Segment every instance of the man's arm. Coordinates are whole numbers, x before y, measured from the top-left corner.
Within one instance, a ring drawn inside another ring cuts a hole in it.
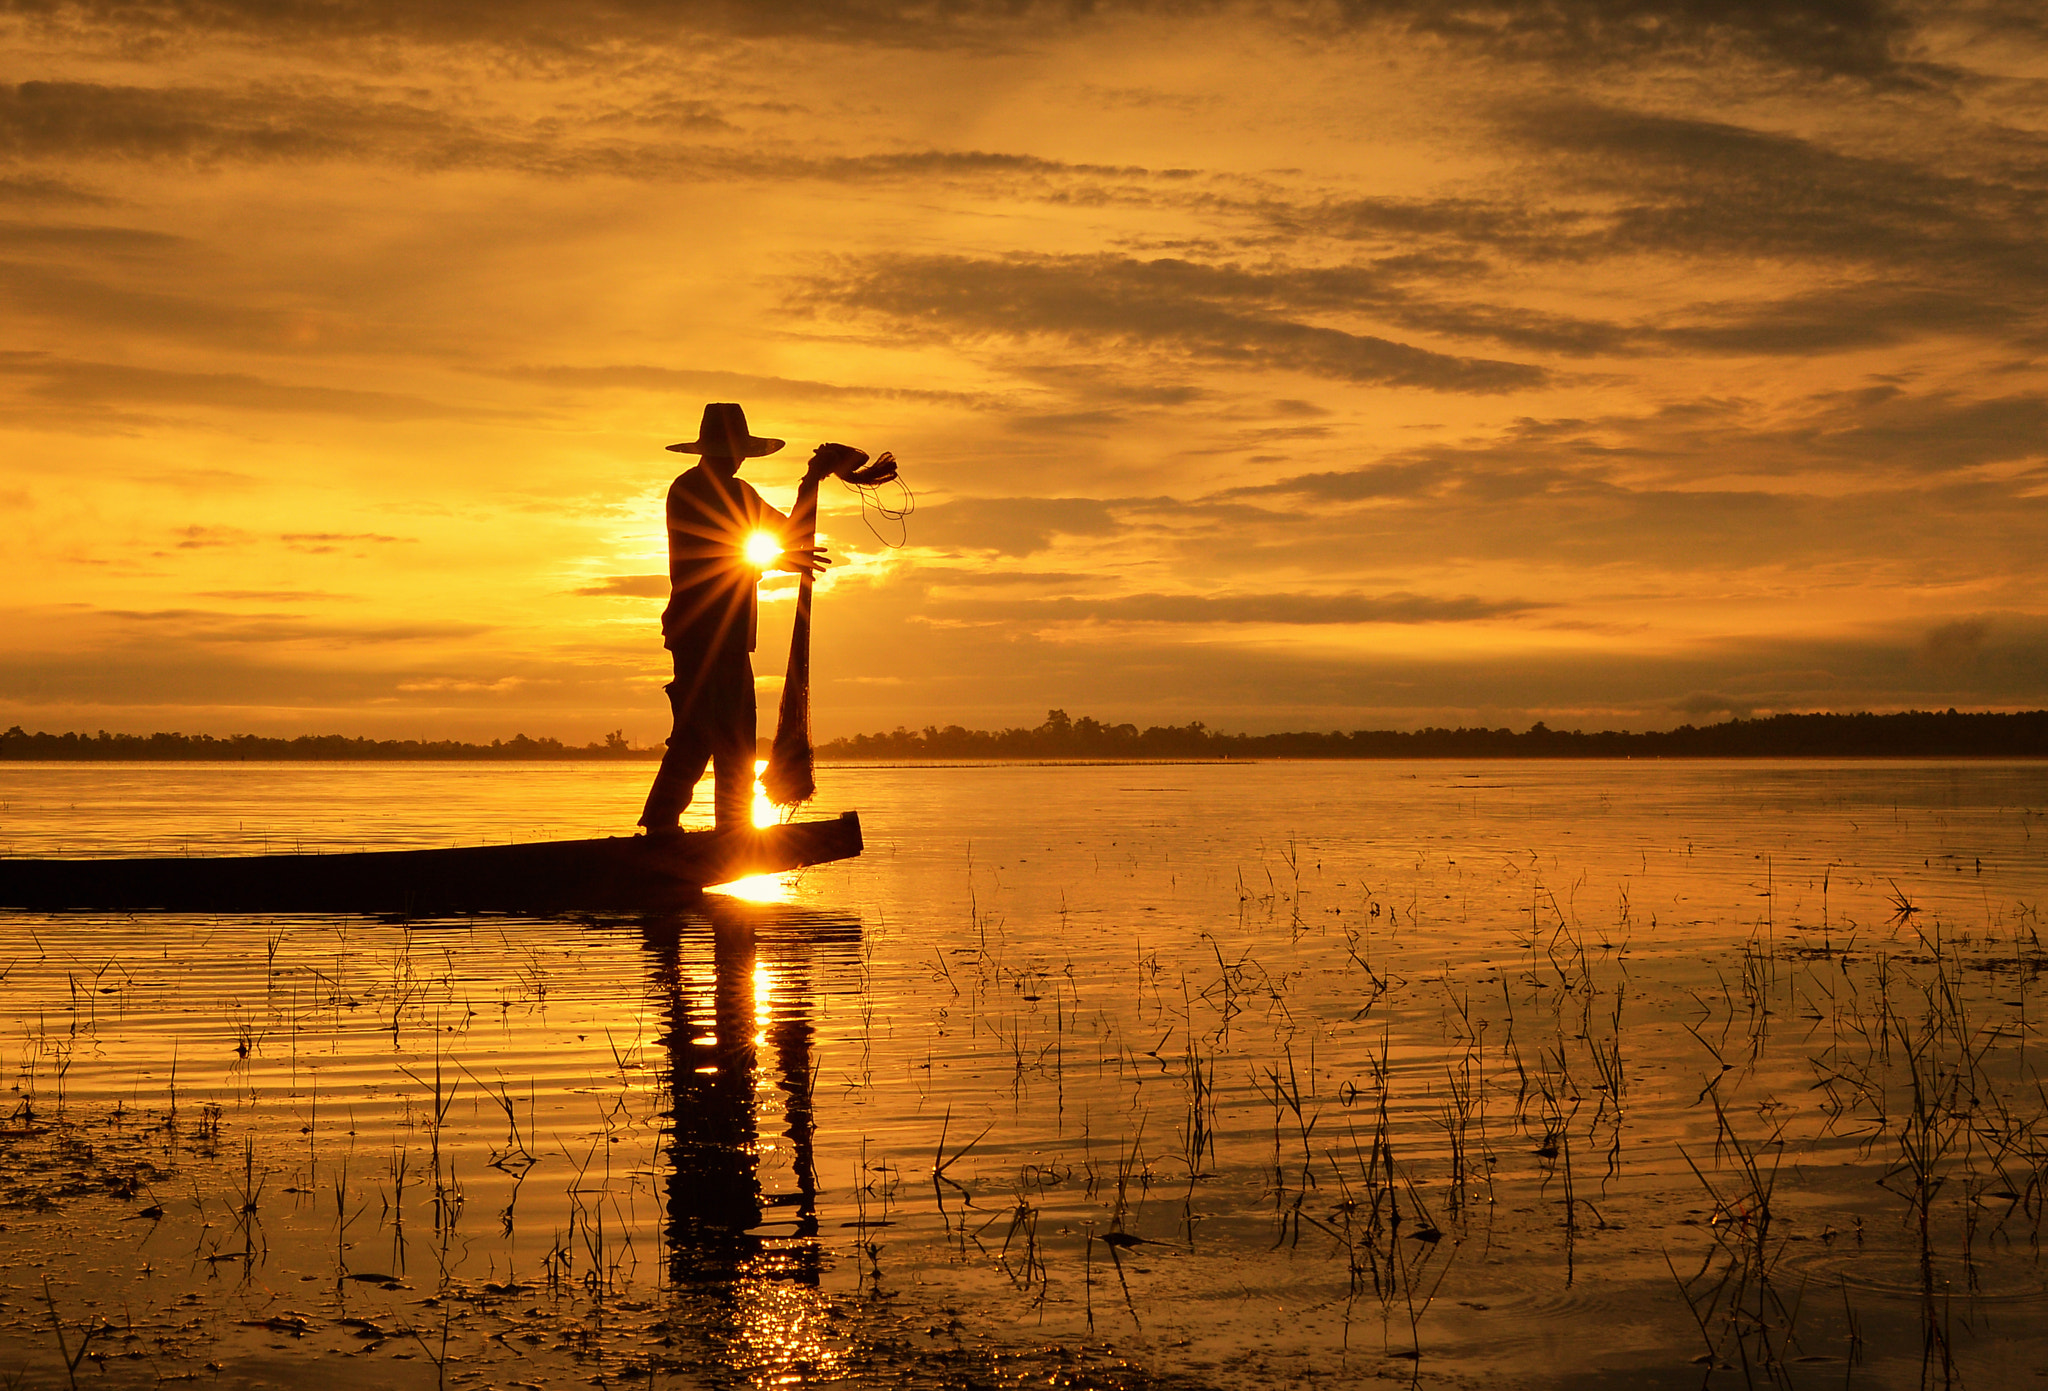
[[[825,443],[816,447],[809,461],[799,490],[797,511],[808,514],[812,537],[791,536],[792,521],[783,517],[783,533],[786,538],[802,541],[815,537],[815,497],[818,486],[828,477],[850,475],[869,463],[870,454],[855,447],[836,443]],[[816,574],[833,562],[816,544],[791,548],[787,546],[776,568]]]
[[[776,509],[750,489],[757,512],[755,526],[757,530],[771,532],[784,539],[784,548],[775,559],[761,567],[763,573],[777,571],[818,574],[834,562],[827,554],[809,538],[792,535],[792,518]],[[815,454],[810,468],[806,474],[804,485],[815,489],[814,474],[818,468]],[[792,546],[790,541],[811,540],[812,544]],[[830,469],[815,474],[818,480],[830,473]]]

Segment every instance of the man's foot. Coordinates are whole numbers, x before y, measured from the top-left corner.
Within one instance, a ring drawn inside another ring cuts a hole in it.
[[[644,826],[643,831],[644,838],[651,842],[667,842],[677,840],[684,834],[683,829],[679,824],[664,824],[666,825]]]

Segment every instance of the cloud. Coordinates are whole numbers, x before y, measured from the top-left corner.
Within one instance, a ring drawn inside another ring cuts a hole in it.
[[[2039,315],[2033,306],[1955,289],[1915,289],[1878,280],[1855,286],[1800,293],[1756,304],[1694,305],[1684,312],[1693,322],[1670,321],[1634,336],[1669,350],[1708,354],[1751,355],[1808,355],[1887,346],[1948,334],[2007,336],[2024,332]]]
[[[1309,312],[1347,314],[1358,308],[1342,294],[1343,277],[1258,272],[1172,260],[1140,261],[1126,256],[1015,256],[998,260],[954,256],[878,257],[852,264],[838,277],[812,279],[792,297],[799,305],[876,314],[919,336],[940,339],[1055,337],[1100,349],[1132,348],[1240,368],[1298,371],[1357,384],[1409,386],[1438,391],[1489,394],[1543,385],[1551,374],[1531,364],[1456,356],[1307,321]]]
[[[395,689],[406,693],[433,692],[472,693],[509,693],[527,684],[525,678],[509,676],[489,681],[481,681],[471,678],[438,677],[397,683]]]
[[[111,204],[115,200],[56,178],[43,176],[8,175],[0,177],[0,203],[27,206],[97,207]]]
[[[109,622],[118,634],[152,643],[229,644],[233,645],[308,644],[322,648],[446,641],[473,637],[493,631],[489,624],[448,621],[403,621],[342,624],[308,621],[293,615],[269,613],[244,614],[196,608],[137,609],[94,608],[80,620]]]
[[[186,238],[149,230],[115,226],[48,224],[0,221],[0,251],[65,251],[94,256],[157,252],[185,244]]]
[[[282,533],[269,538],[237,527],[190,524],[170,530],[172,548],[179,550],[210,550],[263,544],[273,539],[289,550],[306,554],[331,554],[347,546],[365,546],[415,543],[417,539],[377,533],[304,532]],[[300,591],[239,590],[222,592],[212,597],[254,598],[269,595],[285,595],[296,598],[319,597],[348,597]]]
[[[1075,571],[1032,571],[1012,569],[985,569],[926,564],[917,565],[908,572],[908,578],[915,582],[949,588],[962,587],[977,589],[1004,587],[1086,587],[1103,583],[1106,577],[1095,573]]]
[[[258,486],[260,480],[253,474],[237,470],[203,467],[157,469],[127,475],[131,481],[138,484],[175,489],[187,493],[214,493],[245,491]]]
[[[1310,418],[1330,416],[1331,412],[1313,402],[1296,398],[1278,398],[1267,403],[1267,407],[1273,414],[1285,417]]]
[[[1004,422],[1005,428],[1015,432],[1033,435],[1065,433],[1090,434],[1104,434],[1111,427],[1123,424],[1130,416],[1124,411],[1108,409],[1023,414],[1014,416]]]
[[[1120,528],[1107,503],[1092,498],[965,498],[920,507],[916,513],[919,545],[934,547],[959,547],[1021,557],[1049,547],[1057,535],[1101,536],[1115,533]]]
[[[1147,411],[1186,406],[1216,398],[1215,390],[1183,380],[1145,380],[1101,363],[1069,363],[1029,360],[1003,364],[1011,375],[1055,391],[1068,400],[1088,405],[1105,405],[1128,412]]]
[[[307,554],[331,554],[347,546],[406,544],[415,543],[417,538],[371,533],[310,532],[312,533],[281,533],[278,538],[288,549]]]
[[[62,81],[0,82],[0,154],[23,160],[124,160],[209,168],[231,163],[262,165],[355,162],[420,170],[515,169],[540,174],[604,173],[691,178],[729,176],[753,157],[720,147],[680,147],[676,135],[729,129],[727,122],[707,108],[693,110],[658,97],[658,109],[624,113],[614,106],[585,111],[556,109],[543,119],[479,103],[456,104],[418,88],[307,79],[224,85],[141,86]]]
[[[1966,671],[1977,663],[1985,644],[1987,624],[1979,619],[1964,619],[1941,624],[1929,630],[1919,646],[1919,658],[1926,667],[1947,674],[1954,674]]]
[[[1312,563],[1322,583],[1396,587],[1414,578],[1538,564],[1547,578],[1501,586],[1596,606],[1596,613],[1562,613],[1561,619],[1641,623],[1687,592],[1747,595],[1746,602],[1820,605],[1837,616],[1851,587],[1969,586],[1983,601],[2033,607],[2028,588],[2048,526],[2048,465],[2025,470],[1948,468],[1913,454],[1898,462],[1861,440],[1855,455],[1827,453],[1810,424],[1777,430],[1778,412],[1734,405],[1722,410],[1523,422],[1497,433],[1370,456],[1355,469],[1302,473],[1186,499],[1115,499],[1112,514],[1131,528],[1126,550],[1154,561],[1165,558],[1190,587],[1292,585]],[[2015,432],[2003,445],[2048,452],[2048,443]],[[1812,584],[1811,601],[1793,599]]]
[[[531,734],[590,740],[624,720],[636,740],[658,740],[668,727],[665,702],[636,683],[639,670],[600,659],[564,665],[519,654],[481,653],[457,662],[428,657],[411,644],[382,648],[370,662],[354,651],[342,662],[323,652],[249,644],[183,648],[150,642],[73,654],[27,652],[0,665],[0,704],[13,707],[0,725],[19,721],[57,730],[106,728],[142,733],[163,729],[216,733],[366,733],[405,738],[505,737],[522,727]]]
[[[178,539],[173,543],[176,548],[185,550],[210,549],[250,544],[254,539],[251,534],[236,528],[189,525],[175,529],[174,534]]]
[[[412,102],[353,98],[326,89],[254,84],[237,91],[198,86],[157,88],[76,82],[32,81],[0,85],[0,152],[19,159],[88,156],[212,163],[227,159],[270,161],[359,157],[379,151],[379,161],[443,164],[469,162],[488,148],[502,156],[508,141],[489,138],[442,113]]]
[[[1970,399],[1949,391],[1913,395],[1890,385],[1822,397],[1811,422],[1791,428],[1776,437],[1817,457],[1924,473],[1964,470],[1992,463],[2048,459],[2048,393],[2020,393],[1986,399]]]
[[[666,574],[612,575],[595,584],[575,588],[571,592],[579,596],[652,597],[667,598],[671,592],[671,580]]]
[[[1575,356],[1635,352],[1786,355],[1837,352],[1962,333],[2038,344],[2048,332],[2043,293],[2014,293],[2017,286],[2048,293],[2048,268],[2036,249],[2044,196],[2039,142],[2001,156],[1999,127],[1976,123],[1961,155],[1945,149],[1934,159],[1902,140],[1841,150],[1816,139],[1722,120],[1575,101],[1500,100],[1492,116],[1500,138],[1534,153],[1544,181],[1525,195],[1329,199],[1300,205],[1272,197],[1243,208],[1291,239],[1333,239],[1387,253],[1363,267],[1296,274],[1323,276],[1400,328],[1495,340],[1518,350]],[[1675,256],[1826,269],[1829,284],[1751,289],[1744,295],[1611,319],[1456,301],[1418,287],[1482,283],[1503,264],[1551,274],[1630,259]]]
[[[1720,354],[1831,352],[1921,340],[1933,334],[1993,335],[2033,343],[2048,330],[2042,295],[2013,293],[2017,285],[2048,289],[2048,267],[2036,252],[2043,197],[2040,142],[2002,154],[2003,129],[1978,122],[1963,154],[1927,158],[1908,142],[1839,150],[1819,139],[1694,115],[1632,109],[1584,100],[1529,102],[1503,98],[1493,112],[1499,136],[1538,155],[1545,182],[1527,196],[1393,198],[1379,195],[1296,205],[1275,198],[1245,208],[1291,238],[1332,238],[1394,252],[1370,264],[1381,278],[1404,266],[1421,282],[1454,285],[1485,276],[1496,263],[1554,270],[1627,258],[1689,256],[1827,267],[1833,283],[1684,306],[1623,322],[1497,306],[1446,303],[1384,284],[1375,291],[1357,270],[1330,272],[1400,327],[1494,340],[1523,350],[1574,355],[1640,350]]]
[[[1589,231],[1597,225],[1595,212],[1580,208],[1533,205],[1523,199],[1503,198],[1367,196],[1296,205],[1271,198],[1249,209],[1281,232],[1402,247],[1414,269],[1432,268],[1441,272],[1474,271],[1486,266],[1485,252],[1506,253],[1523,260],[1581,259],[1591,252]]]
[[[1404,462],[1379,462],[1349,470],[1297,475],[1270,483],[1231,488],[1218,496],[1227,497],[1283,495],[1346,502],[1376,499],[1404,499],[1425,496],[1438,490],[1446,482],[1444,466],[1433,460],[1418,459]]]
[[[935,630],[882,617],[879,607],[819,628],[814,705],[823,735],[935,721],[985,726],[1038,720],[1051,705],[1109,720],[1157,721],[1203,719],[1215,727],[1264,729],[1410,727],[1426,724],[1524,725],[1540,717],[1561,728],[1664,728],[1748,708],[1753,713],[1819,709],[2038,708],[2048,696],[2048,629],[2001,620],[2002,639],[1971,672],[1931,672],[1918,659],[1919,631],[1840,638],[1735,634],[1679,647],[1600,639],[1537,649],[1443,653],[1369,642],[1248,643],[1168,624],[1107,626],[1096,636],[1019,621],[944,628],[947,663],[929,670],[925,656]],[[909,673],[913,681],[881,692],[862,687],[856,678]],[[1004,673],[998,684],[982,677],[990,669]]]
[[[396,6],[353,0],[310,6],[243,0],[142,7],[116,0],[73,0],[35,15],[48,28],[115,34],[144,47],[177,46],[205,33],[240,35],[308,45],[415,43],[489,46],[534,66],[597,61],[625,46],[650,52],[699,50],[708,35],[752,39],[802,38],[908,49],[987,48],[1089,34],[1121,19],[1162,14],[1155,0],[869,0],[614,0],[602,6],[547,0],[497,5],[478,0],[428,0]],[[1657,59],[1696,61],[1739,53],[1776,65],[1892,85],[1939,80],[1942,72],[1914,62],[1915,12],[1890,0],[1781,0],[1777,3],[1700,4],[1698,0],[1553,0],[1538,6],[1510,0],[1336,0],[1181,0],[1163,13],[1318,36],[1415,34],[1457,50],[1577,69]],[[1979,24],[2025,25],[2024,10],[1980,6]]]
[[[716,399],[815,400],[870,399],[984,407],[993,404],[992,398],[979,394],[889,385],[841,384],[726,371],[667,368],[637,364],[612,364],[588,366],[558,365],[521,366],[491,370],[488,375],[579,388],[686,392]]]
[[[431,105],[429,94],[416,87],[346,86],[311,77],[303,81],[163,87],[44,81],[0,83],[0,155],[22,160],[124,160],[209,169],[228,164],[297,165],[344,162],[431,172],[501,169],[550,178],[601,177],[695,183],[813,180],[839,184],[967,182],[1001,190],[1004,196],[1070,194],[1077,186],[1108,180],[1119,187],[1185,183],[1194,171],[1061,161],[1023,152],[927,148],[849,154],[808,152],[769,144],[685,142],[677,134],[725,128],[725,121],[707,114],[683,122],[661,119],[621,121],[618,109],[555,109],[543,118],[482,103]]]
[[[1809,497],[1815,474],[1832,476],[1827,492],[1840,494],[1840,475],[1853,474],[1862,488],[1846,496],[1890,495],[1901,486],[1972,487],[1966,479],[1942,480],[1986,465],[2048,458],[2042,424],[2048,396],[2028,392],[1974,401],[1949,390],[1913,394],[1890,384],[1826,393],[1772,408],[1755,401],[1702,398],[1638,414],[1514,419],[1491,434],[1401,449],[1351,469],[1294,475],[1213,495],[1297,497],[1331,503],[1435,498],[1453,502],[1543,494],[1614,498],[1663,491],[1707,499],[1717,478],[1737,476],[1748,490],[1792,504]],[[2029,486],[2023,475],[2012,482],[2004,505],[2026,507]],[[1991,496],[1957,494],[1957,501],[1990,507]]]
[[[1660,58],[1685,60],[1722,57],[1732,50],[1788,67],[1849,76],[1888,85],[1930,82],[1943,74],[1907,59],[1915,24],[1910,9],[1884,0],[1791,0],[1787,3],[1698,4],[1691,0],[1555,0],[1538,6],[1501,0],[1446,5],[1439,0],[1342,0],[1329,23],[1352,24],[1390,19],[1455,46],[1575,68],[1603,67]]]
[[[1316,626],[1328,625],[1453,623],[1515,617],[1550,606],[1521,600],[1488,600],[1469,595],[1439,596],[1396,592],[1381,594],[1232,593],[1211,595],[1146,593],[1097,598],[1069,597],[1034,600],[981,599],[961,614],[983,622],[1074,622],[1165,624],[1256,624]]]
[[[18,311],[69,328],[93,327],[128,334],[153,334],[172,338],[274,349],[289,346],[303,321],[300,316],[228,302],[213,296],[123,287],[52,264],[0,261],[0,295]],[[97,364],[50,361],[50,370],[78,375]],[[27,354],[14,351],[0,360],[14,364],[6,370],[22,370]]]
[[[1547,246],[1578,256],[1641,253],[1793,258],[1824,265],[1912,266],[1927,274],[1927,285],[1981,284],[1992,279],[2038,285],[2048,278],[2036,249],[2041,194],[2038,179],[1956,158],[1916,159],[1910,146],[1893,145],[1885,155],[1842,151],[1809,138],[1709,119],[1575,102],[1501,107],[1501,133],[1546,154],[1556,180],[1610,200],[1605,210],[1587,214],[1568,238],[1530,239],[1529,248],[1539,256]]]
[[[1671,709],[1693,720],[1700,720],[1718,716],[1737,719],[1748,719],[1755,713],[1755,702],[1735,697],[1708,692],[1694,692],[1673,703]]]
[[[242,373],[191,372],[61,358],[45,353],[0,350],[0,381],[11,377],[22,384],[25,399],[51,408],[56,419],[70,418],[84,407],[150,405],[324,415],[383,422],[474,417],[492,412],[438,403],[405,394],[337,387],[282,383]],[[89,416],[79,423],[90,426]]]

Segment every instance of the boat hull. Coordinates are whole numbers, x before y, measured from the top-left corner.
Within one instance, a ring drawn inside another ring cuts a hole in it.
[[[480,911],[541,912],[580,908],[658,907],[690,901],[706,886],[858,856],[863,846],[858,814],[849,811],[837,817],[736,832],[693,832],[652,840],[644,836],[404,851],[146,859],[54,860],[0,859],[0,907],[40,909],[399,913],[412,916]]]

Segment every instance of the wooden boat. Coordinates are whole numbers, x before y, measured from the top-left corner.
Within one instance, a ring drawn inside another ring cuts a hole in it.
[[[481,911],[540,912],[568,909],[657,907],[692,901],[705,886],[858,856],[864,847],[857,812],[831,818],[734,832],[699,831],[655,839],[639,836],[553,842],[374,852],[178,858],[70,860],[0,859],[0,908],[167,910],[238,912],[353,912],[419,915]]]

